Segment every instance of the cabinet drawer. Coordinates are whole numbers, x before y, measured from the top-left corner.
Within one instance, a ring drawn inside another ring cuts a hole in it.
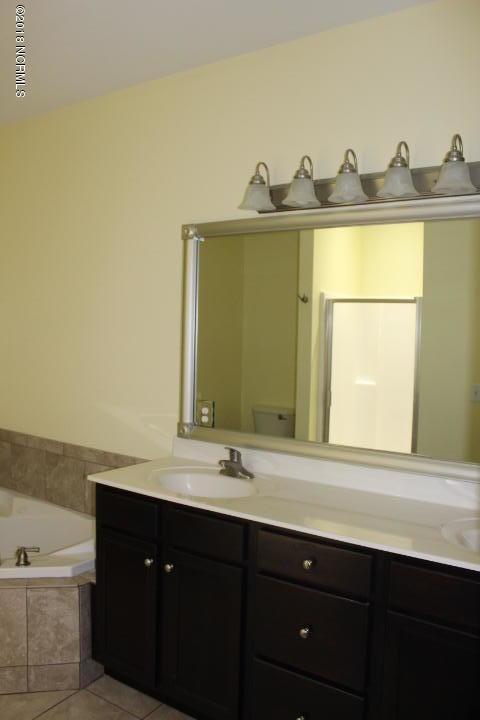
[[[132,493],[122,491],[112,490],[104,486],[97,485],[97,522],[104,526],[109,527],[141,537],[156,539],[159,529],[159,507],[156,501],[147,499]]]
[[[445,572],[441,572],[398,562],[392,562],[391,566],[390,589],[390,607],[412,615],[416,615],[475,632],[480,632],[480,582]]]
[[[260,576],[257,578],[256,615],[256,654],[263,657],[318,676],[360,692],[364,686],[367,640],[368,604],[342,598],[315,590],[298,587],[282,581]]]
[[[244,558],[244,537],[245,529],[242,524],[176,508],[168,507],[166,511],[166,524],[168,543],[174,547],[210,557],[215,559],[238,563],[242,562]]]
[[[362,720],[364,703],[362,699],[343,691],[336,689],[302,676],[296,673],[275,667],[257,659],[254,663],[253,696],[253,720],[294,720],[302,717],[308,720],[313,720],[323,718],[330,720]]]
[[[260,571],[281,577],[287,578],[300,583],[345,594],[366,598],[370,596],[371,576],[371,556],[365,554],[293,537],[279,534],[265,530],[260,530],[258,540],[258,566]]]

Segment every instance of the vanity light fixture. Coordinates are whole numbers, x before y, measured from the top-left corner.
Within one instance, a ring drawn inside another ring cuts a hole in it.
[[[251,178],[246,190],[242,201],[238,208],[244,210],[253,210],[259,212],[272,212],[276,210],[275,206],[272,202],[270,194],[270,176],[269,169],[266,163],[262,162],[258,162],[255,168],[254,174]],[[263,167],[266,177],[266,182],[260,171]]]
[[[477,192],[477,188],[473,184],[471,180],[470,171],[463,154],[463,142],[460,134],[455,134],[452,140],[451,147],[445,157],[438,179],[431,192],[438,194],[467,194]]]
[[[404,141],[400,141],[397,146],[396,153],[392,159],[386,172],[383,188],[377,192],[377,197],[382,198],[397,198],[418,196],[419,193],[414,186],[410,169],[410,156],[408,144]],[[401,153],[404,149],[405,154]]]
[[[355,152],[351,149],[347,149],[344,156],[344,160],[339,169],[337,176],[333,193],[328,198],[329,202],[334,203],[360,203],[368,200],[368,196],[364,193],[358,173],[358,164]]]
[[[313,181],[313,163],[309,155],[305,155],[301,158],[300,165],[293,178],[287,195],[281,204],[295,208],[312,208],[320,206],[320,202],[316,196]],[[306,166],[307,162],[309,166],[309,170]]]

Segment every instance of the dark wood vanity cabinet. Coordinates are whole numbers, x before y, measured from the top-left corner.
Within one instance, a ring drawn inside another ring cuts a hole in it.
[[[332,720],[361,720],[365,718],[365,698],[371,618],[371,581],[372,553],[351,550],[337,545],[267,528],[259,528],[257,535],[257,556],[255,582],[255,606],[253,626],[253,687],[250,717],[259,720],[263,717],[285,719],[328,717]]]
[[[97,657],[111,674],[203,720],[425,720],[429,718],[471,720],[480,718],[480,578],[477,574],[325,540],[98,486],[97,491],[97,602],[95,640]]]
[[[454,717],[463,720],[477,720],[480,716],[480,643],[478,637],[394,613],[389,613],[385,659],[383,720],[424,720],[429,717],[438,720],[449,720]]]
[[[365,717],[363,699],[352,694],[326,684],[312,678],[260,660],[255,660],[253,672],[252,709],[251,720],[263,720],[270,718],[277,720],[321,719],[336,720],[361,720]]]
[[[187,511],[166,505],[164,509],[165,527],[162,626],[163,630],[162,655],[162,685],[168,695],[212,720],[233,720],[239,717],[244,576],[244,524]]]
[[[96,618],[94,643],[98,658],[113,671],[136,682],[152,686],[155,681],[156,645],[159,595],[158,566],[159,555],[157,538],[158,530],[158,509],[153,501],[100,487],[97,491],[97,562]]]
[[[240,702],[245,562],[245,524],[145,498],[101,486],[97,490],[97,570],[96,655],[110,673],[195,715],[213,720],[237,720],[240,715]]]
[[[96,641],[102,646],[102,661],[109,667],[118,672],[139,682],[153,684],[155,679],[155,666],[158,590],[156,566],[157,560],[157,548],[155,543],[127,536],[105,528],[100,535],[97,547],[97,567],[98,577],[103,579],[98,583],[97,601],[101,614],[96,626],[102,637]]]
[[[165,579],[163,613],[163,685],[167,693],[189,707],[196,709],[209,718],[228,720],[238,717],[239,705],[241,658],[243,569],[178,551],[171,551],[168,558],[175,570]]]
[[[390,567],[390,575],[383,682],[382,720],[423,720],[428,717],[443,720],[454,718],[461,720],[477,720],[480,716],[480,582],[470,573],[448,569],[427,567],[425,563],[418,564],[392,560]]]

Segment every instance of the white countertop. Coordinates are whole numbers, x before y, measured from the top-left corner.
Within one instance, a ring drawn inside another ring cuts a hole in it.
[[[479,516],[480,511],[476,512],[462,504],[452,505],[421,499],[388,494],[316,481],[256,473],[259,480],[259,491],[251,496],[232,499],[219,499],[186,497],[163,489],[158,480],[158,470],[170,467],[216,467],[212,463],[172,456],[136,465],[90,475],[89,479],[100,484],[171,502],[326,538],[402,555],[469,569],[480,572],[480,554],[446,541],[441,534],[441,527],[450,521]]]

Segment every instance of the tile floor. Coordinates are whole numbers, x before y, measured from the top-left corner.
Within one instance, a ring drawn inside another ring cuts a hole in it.
[[[164,704],[119,682],[108,676],[103,676],[85,689],[78,691],[65,691],[0,695],[0,716],[2,720],[61,720],[194,720]]]

